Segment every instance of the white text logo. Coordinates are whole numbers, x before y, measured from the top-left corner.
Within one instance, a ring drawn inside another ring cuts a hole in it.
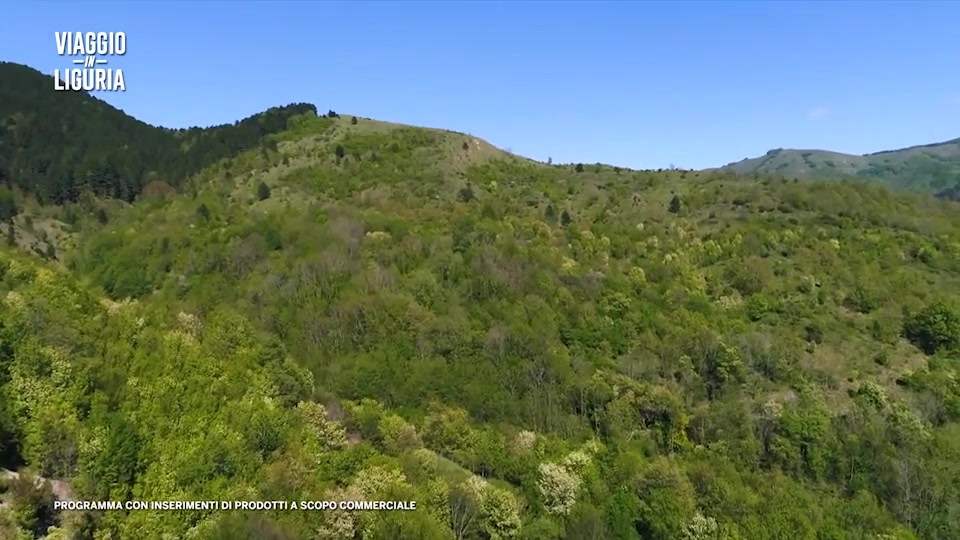
[[[58,55],[75,57],[72,62],[76,67],[63,70],[62,78],[60,69],[55,69],[54,76],[55,91],[126,91],[122,68],[107,67],[109,56],[123,56],[126,52],[127,41],[124,32],[55,32],[55,36]]]

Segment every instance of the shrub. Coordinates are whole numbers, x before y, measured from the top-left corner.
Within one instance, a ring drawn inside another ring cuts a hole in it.
[[[937,302],[908,317],[904,324],[904,337],[927,354],[932,354],[944,349],[952,349],[960,347],[960,314],[954,309],[942,302]]]

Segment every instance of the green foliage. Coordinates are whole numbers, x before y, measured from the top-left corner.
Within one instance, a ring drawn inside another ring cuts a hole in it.
[[[927,354],[933,354],[942,349],[960,349],[960,312],[955,308],[941,301],[925,307],[907,318],[904,324],[904,336]]]
[[[459,200],[463,202],[469,202],[473,201],[476,197],[471,185],[467,185],[459,191],[458,196]]]
[[[858,284],[850,294],[845,298],[845,305],[850,308],[860,313],[867,314],[881,306],[876,294],[869,290],[862,284]]]
[[[0,221],[9,223],[18,212],[13,193],[9,189],[4,186],[0,186]]]
[[[557,217],[555,209],[552,204],[548,204],[544,212],[544,216],[548,222],[552,223],[556,222]]]
[[[208,128],[168,129],[148,125],[85,93],[69,92],[49,92],[51,77],[23,65],[0,61],[0,131],[7,135],[0,142],[0,177],[10,178],[15,186],[45,202],[60,203],[77,200],[82,191],[90,191],[97,195],[134,200],[148,182],[148,176],[158,177],[177,188],[192,174],[229,156],[259,146],[265,136],[283,131],[292,116],[317,113],[315,106],[303,103],[272,109],[232,124]]]
[[[859,156],[819,150],[807,151],[778,149],[770,151],[763,157],[745,160],[727,165],[722,169],[744,174],[767,174],[782,175],[789,178],[824,178],[853,179],[884,183],[897,188],[930,193],[940,198],[957,200],[960,196],[960,150],[960,138],[948,141]]]
[[[110,208],[110,222],[82,229],[64,252],[67,269],[55,272],[23,254],[3,255],[0,318],[0,435],[6,457],[67,481],[77,498],[200,499],[416,499],[417,512],[102,513],[85,516],[88,537],[307,538],[950,538],[960,535],[954,516],[960,476],[960,392],[956,380],[956,291],[960,290],[960,227],[948,202],[895,195],[880,186],[735,178],[732,174],[549,166],[505,155],[457,134],[364,121],[353,127],[334,115],[292,117],[284,133],[197,174],[188,193],[121,206],[98,200],[78,222],[94,221],[94,208]],[[61,514],[56,535],[82,528]],[[274,187],[269,197],[250,208],[261,183]],[[683,192],[677,213],[664,202]],[[935,353],[919,355],[908,340]]]
[[[205,203],[201,203],[197,208],[196,212],[197,216],[201,218],[203,221],[207,221],[211,218],[211,213],[209,209]]]

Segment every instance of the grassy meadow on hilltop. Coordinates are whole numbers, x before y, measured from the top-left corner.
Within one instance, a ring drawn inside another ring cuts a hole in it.
[[[16,186],[7,244],[0,261],[4,301],[0,310],[0,450],[8,467],[68,482],[77,499],[417,500],[415,512],[50,512],[52,495],[12,481],[0,521],[3,538],[185,538],[690,539],[938,539],[960,537],[960,294],[960,227],[956,204],[929,196],[898,194],[874,183],[745,178],[727,172],[637,171],[596,164],[547,165],[509,154],[467,134],[310,112],[288,118],[286,129],[130,203],[84,191],[72,202],[42,206]]]

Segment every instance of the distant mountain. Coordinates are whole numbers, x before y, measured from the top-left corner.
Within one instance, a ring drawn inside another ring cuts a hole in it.
[[[97,194],[133,200],[147,183],[155,179],[174,186],[182,179],[223,158],[258,146],[265,136],[284,130],[290,117],[310,111],[317,113],[314,105],[302,103],[272,109],[232,124],[206,128],[170,129],[149,125],[84,92],[53,92],[52,77],[27,66],[0,61],[0,184],[34,194],[41,202],[59,203],[72,200],[86,188]]]
[[[821,150],[779,149],[770,150],[764,156],[729,164],[718,169],[731,171],[741,174],[774,174],[792,178],[851,178],[882,181],[895,188],[933,193],[942,198],[960,199],[960,138],[949,141],[863,155],[854,155]]]

